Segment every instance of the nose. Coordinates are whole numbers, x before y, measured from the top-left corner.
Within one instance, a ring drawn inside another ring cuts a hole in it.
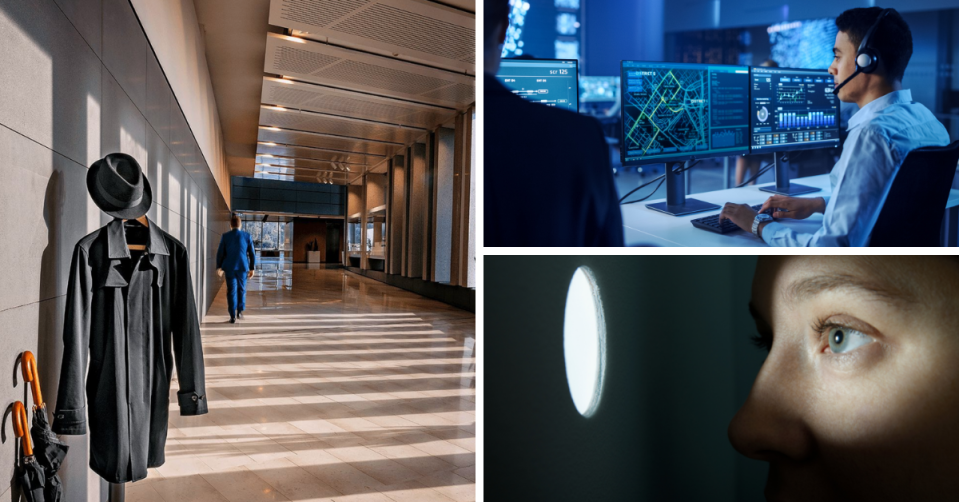
[[[804,411],[806,399],[801,376],[801,363],[797,361],[783,361],[781,357],[774,360],[772,352],[758,375],[746,402],[732,420],[728,428],[728,437],[734,448],[747,457],[758,460],[769,461],[784,457],[796,461],[807,459],[814,451],[813,438],[804,419]]]

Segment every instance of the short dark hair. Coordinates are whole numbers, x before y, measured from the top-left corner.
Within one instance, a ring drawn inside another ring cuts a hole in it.
[[[913,44],[910,28],[897,11],[891,9],[890,13],[884,18],[871,37],[870,46],[878,52],[886,70],[887,76],[892,80],[901,80],[913,52]],[[836,25],[839,30],[847,34],[854,47],[858,49],[866,33],[879,17],[884,9],[877,7],[856,8],[845,11],[836,18]]]
[[[492,40],[493,29],[505,19],[508,17],[510,10],[510,0],[484,0],[484,32],[485,42],[487,45],[497,43]]]
[[[235,213],[233,213],[231,217],[231,228],[239,228],[241,224],[241,220],[239,215]]]

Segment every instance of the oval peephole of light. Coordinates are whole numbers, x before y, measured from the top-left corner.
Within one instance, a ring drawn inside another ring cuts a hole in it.
[[[605,368],[606,352],[606,337],[604,315],[599,289],[594,276],[588,267],[583,266],[576,269],[570,282],[565,307],[564,332],[564,348],[567,380],[575,407],[585,417],[591,417],[597,410],[602,392]]]

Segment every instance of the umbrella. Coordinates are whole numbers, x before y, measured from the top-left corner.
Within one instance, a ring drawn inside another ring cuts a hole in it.
[[[22,401],[16,401],[13,405],[13,420],[15,435],[21,439],[22,450],[23,454],[21,458],[21,472],[15,477],[20,485],[24,498],[29,502],[44,502],[44,486],[46,477],[43,469],[35,460],[30,440],[30,436],[27,432],[27,415]]]
[[[30,431],[33,440],[36,460],[43,468],[47,477],[44,490],[46,502],[60,502],[62,495],[62,487],[58,472],[69,447],[60,441],[52,431],[47,418],[45,404],[42,398],[38,374],[39,373],[35,356],[29,351],[25,351],[22,356],[21,365],[24,381],[31,384],[34,402],[33,410],[34,414],[33,424]]]

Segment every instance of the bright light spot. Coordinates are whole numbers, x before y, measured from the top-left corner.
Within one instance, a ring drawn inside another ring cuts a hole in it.
[[[300,38],[289,36],[284,36],[283,38],[287,39],[287,40],[299,43],[306,43],[306,40],[304,40]]]
[[[575,272],[570,283],[566,303],[564,325],[564,348],[567,378],[575,407],[583,416],[588,417],[594,414],[599,404],[605,371],[606,347],[606,337],[604,316],[598,287],[590,270],[586,267],[579,267]]]
[[[274,131],[277,132],[281,130],[280,128],[274,127],[265,127],[263,128],[270,131]]]

